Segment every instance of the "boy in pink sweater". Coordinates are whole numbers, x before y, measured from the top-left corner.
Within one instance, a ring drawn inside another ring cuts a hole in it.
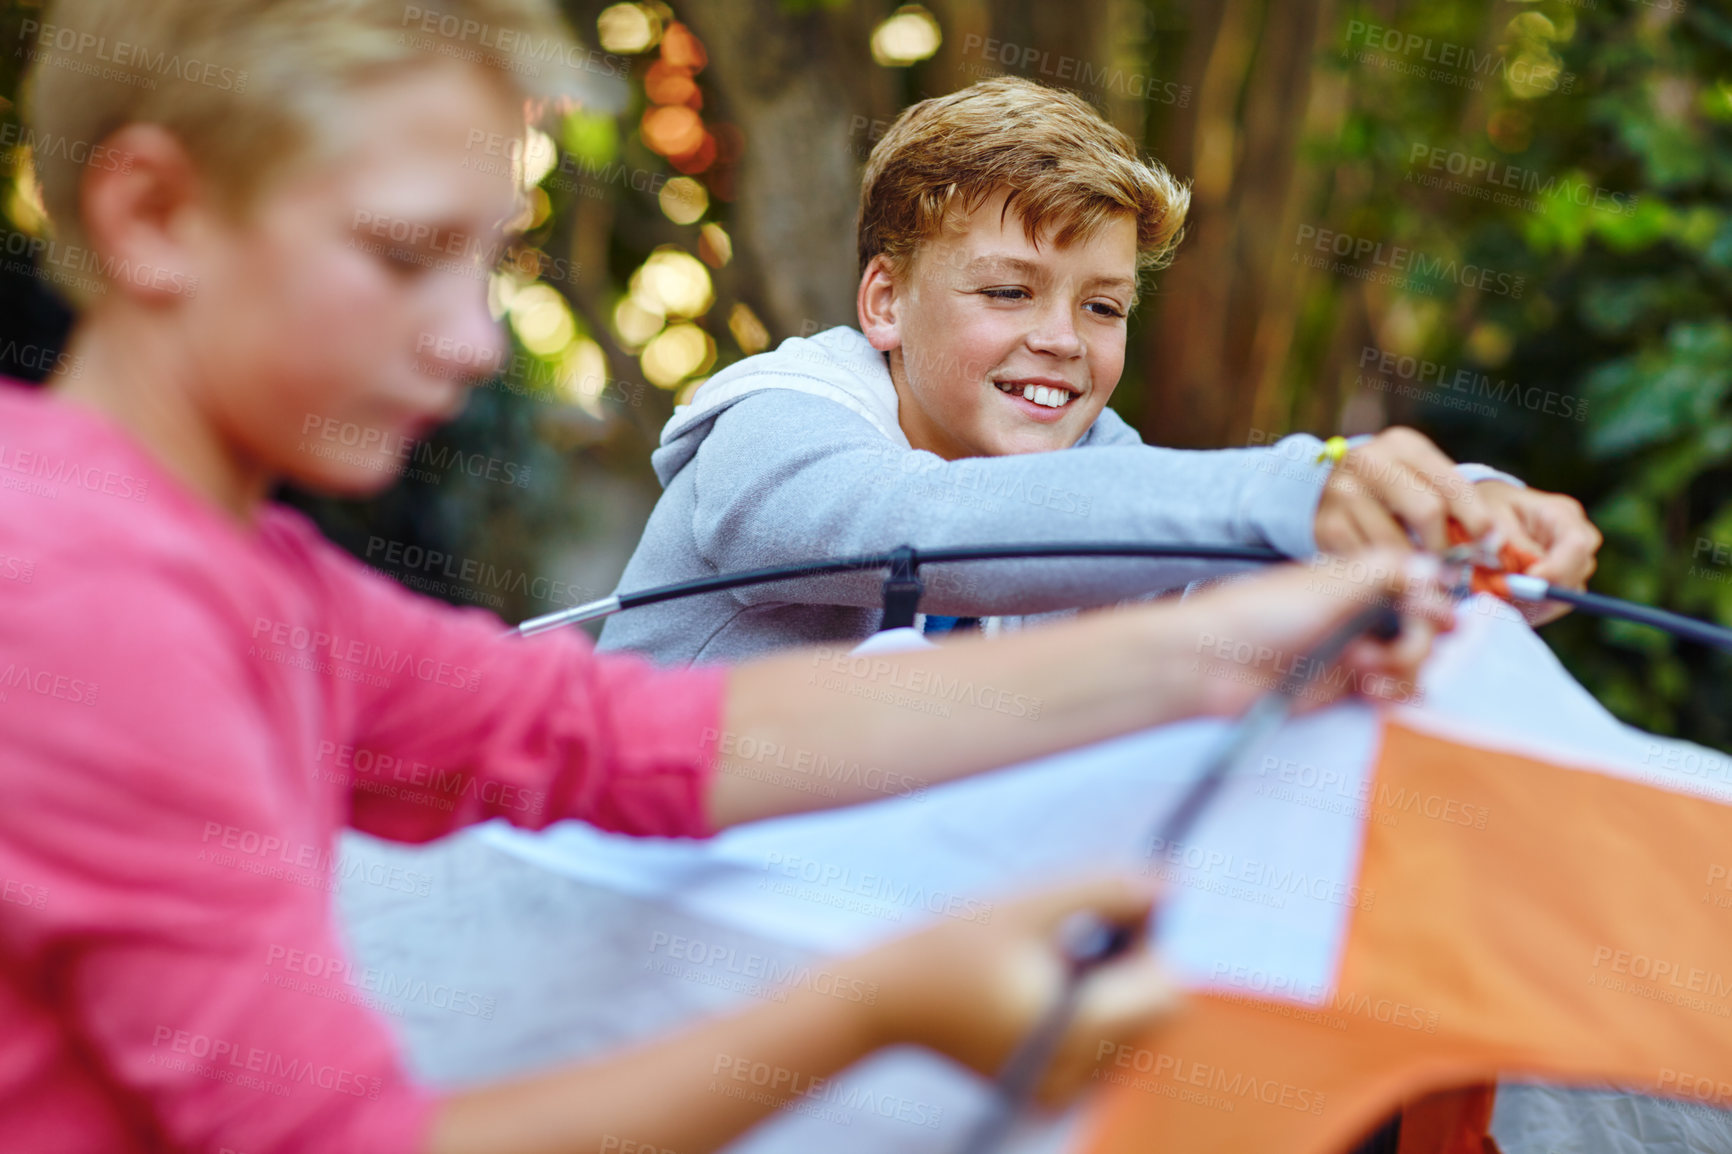
[[[933,928],[845,964],[880,991],[871,1005],[800,993],[596,1063],[441,1098],[414,1084],[372,1012],[270,984],[284,957],[341,959],[329,900],[341,826],[417,842],[495,815],[532,828],[567,817],[638,835],[691,836],[804,807],[864,801],[862,790],[821,799],[717,768],[713,736],[836,752],[936,782],[1190,715],[1238,711],[1254,693],[1246,677],[1196,678],[1191,660],[1204,634],[1244,641],[1273,657],[1303,650],[1360,606],[1315,574],[1288,570],[1192,600],[1107,613],[1003,642],[974,641],[900,659],[926,677],[984,679],[1042,701],[1038,722],[905,711],[812,683],[807,655],[722,670],[659,671],[631,656],[596,657],[581,634],[509,641],[491,616],[430,603],[370,574],[265,495],[281,477],[337,494],[375,492],[400,470],[404,447],[462,406],[465,381],[437,349],[498,346],[484,296],[485,260],[518,210],[518,181],[469,157],[472,134],[523,135],[525,101],[578,54],[542,0],[462,0],[408,7],[385,0],[66,0],[28,21],[34,131],[92,147],[43,151],[38,173],[57,232],[39,258],[82,307],[71,350],[83,370],[46,395],[0,384],[0,1132],[8,1149],[71,1151],[591,1151],[623,1132],[687,1154],[721,1145],[773,1108],[777,1091],[740,1099],[707,1092],[717,1054],[744,1055],[821,1079],[885,1043],[924,1043],[982,1071],[994,1071],[1058,986],[1054,926],[1079,909],[1127,923],[1146,916],[1151,895],[1120,879],[1078,885],[1016,904],[990,923]],[[1144,953],[1095,975],[1046,1094],[1074,1093],[1100,1040],[1127,1038],[1167,1010],[1170,993]],[[1407,684],[1438,622],[1420,612],[1394,644],[1361,643],[1348,655],[1359,685]],[[1396,563],[1372,561],[1379,590],[1394,590]]]

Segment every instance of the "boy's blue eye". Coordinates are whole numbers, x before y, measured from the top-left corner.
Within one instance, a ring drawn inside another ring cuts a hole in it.
[[[1125,316],[1125,312],[1112,304],[1105,302],[1091,302],[1087,307],[1097,311],[1097,315],[1107,318],[1118,319]]]

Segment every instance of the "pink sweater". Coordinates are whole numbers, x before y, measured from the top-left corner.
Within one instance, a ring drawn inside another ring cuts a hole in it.
[[[723,684],[719,670],[657,671],[637,658],[595,656],[580,633],[509,640],[489,613],[448,608],[408,593],[336,550],[296,513],[271,506],[247,529],[190,494],[105,419],[48,397],[0,384],[0,1147],[21,1151],[394,1152],[424,1147],[433,1099],[406,1076],[390,1036],[371,1011],[346,999],[330,894],[339,885],[425,886],[415,875],[344,878],[333,853],[340,826],[417,842],[496,815],[533,829],[568,816],[639,835],[700,836]]]

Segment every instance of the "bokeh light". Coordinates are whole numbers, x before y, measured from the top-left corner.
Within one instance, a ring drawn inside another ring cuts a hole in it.
[[[661,35],[661,22],[656,13],[644,5],[633,3],[617,3],[603,10],[597,18],[598,41],[605,51],[627,55],[644,52],[656,44]]]
[[[687,225],[694,223],[702,217],[709,207],[709,194],[700,181],[682,175],[669,181],[663,187],[659,195],[660,207],[664,214],[676,224]]]
[[[48,217],[43,203],[41,188],[36,178],[30,148],[26,145],[17,149],[16,173],[7,207],[7,214],[20,231],[37,236],[45,235],[48,229]]]
[[[567,350],[561,360],[557,386],[560,398],[568,403],[576,405],[592,416],[600,417],[603,413],[601,399],[607,384],[608,368],[605,353],[597,342],[586,337],[579,337]]]
[[[716,269],[728,264],[733,255],[731,237],[720,224],[712,221],[703,225],[700,231],[699,246],[699,254],[705,263]]]
[[[557,145],[550,135],[532,126],[528,131],[521,154],[521,175],[525,189],[535,188],[553,169],[558,161]]]
[[[728,317],[729,331],[743,352],[750,356],[762,351],[770,344],[770,335],[766,327],[746,303],[740,302],[735,305]]]
[[[703,263],[685,251],[665,245],[653,252],[631,279],[630,297],[647,311],[657,311],[672,317],[697,317],[707,312],[714,300],[713,286],[708,270]]]
[[[684,24],[674,23],[668,26],[661,42],[661,57],[668,65],[695,73],[702,70],[707,65],[707,53],[698,39]]]
[[[647,309],[631,296],[625,296],[616,305],[613,316],[614,330],[623,346],[634,351],[641,348],[661,331],[665,323],[665,316],[661,311]]]
[[[563,352],[577,335],[576,323],[564,298],[553,287],[543,284],[531,284],[518,291],[510,302],[509,309],[513,330],[526,349],[544,358],[551,358]]]
[[[870,42],[873,59],[882,66],[906,66],[931,57],[941,45],[942,35],[938,22],[928,10],[918,4],[903,6],[874,29]]]
[[[646,380],[660,388],[671,389],[689,377],[708,370],[715,361],[715,345],[708,333],[693,323],[680,323],[668,327],[650,341],[641,354],[640,364]]]
[[[685,105],[654,106],[645,112],[640,126],[645,145],[660,155],[671,157],[693,152],[703,144],[706,135],[702,120],[696,111]]]
[[[675,105],[687,105],[695,109],[702,109],[702,93],[688,70],[672,66],[663,61],[656,61],[650,68],[644,78],[645,93],[656,104]]]

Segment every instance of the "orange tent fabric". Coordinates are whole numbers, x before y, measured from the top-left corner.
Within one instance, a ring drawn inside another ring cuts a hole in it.
[[[1139,1045],[1102,1053],[1104,1093],[1087,1148],[1096,1154],[1173,1151],[1189,1154],[1340,1154],[1405,1103],[1414,1127],[1436,1134],[1471,1134],[1438,1113],[1451,1110],[1468,1123],[1490,1111],[1484,1094],[1421,1100],[1438,1091],[1524,1077],[1569,1083],[1610,1083],[1724,1107],[1732,1104],[1732,806],[1591,770],[1569,768],[1388,724],[1379,754],[1358,885],[1376,901],[1354,910],[1335,992],[1318,1008],[1222,993],[1197,996],[1178,1019]]]

